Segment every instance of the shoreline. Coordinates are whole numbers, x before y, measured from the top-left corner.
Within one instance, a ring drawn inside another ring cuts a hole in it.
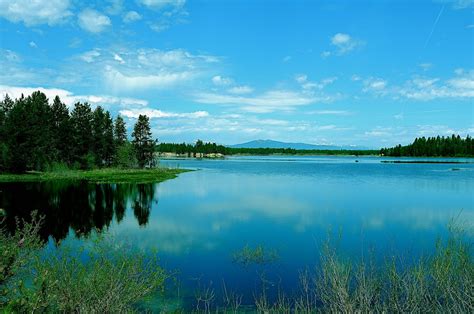
[[[176,178],[180,174],[185,172],[194,171],[189,169],[167,168],[141,169],[127,169],[105,168],[104,169],[88,170],[68,170],[56,172],[28,172],[20,174],[4,173],[0,173],[0,183],[25,182],[30,182],[65,181],[83,181],[91,183],[107,183],[111,184],[132,183],[136,184],[157,183]]]

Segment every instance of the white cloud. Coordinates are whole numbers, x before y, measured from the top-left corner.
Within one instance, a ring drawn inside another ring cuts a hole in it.
[[[71,11],[69,10],[70,4],[70,0],[14,0],[16,1],[8,0],[0,0],[0,16],[14,23],[22,22],[27,26],[31,26],[43,24],[54,25],[64,22],[68,17],[72,15]]]
[[[396,99],[405,98],[422,101],[426,101],[443,98],[474,98],[474,70],[467,71],[462,69],[455,69],[456,76],[443,80],[439,78],[433,78],[417,76],[409,80],[398,86],[392,84],[389,89],[387,81],[381,78],[367,78],[364,82],[363,92],[370,92],[379,96],[391,96]]]
[[[383,79],[379,78],[370,78],[365,80],[364,81],[364,85],[363,92],[373,92],[377,94],[384,94],[386,93],[387,81]]]
[[[289,56],[285,56],[282,60],[284,62],[289,62],[292,58],[292,57],[288,55]]]
[[[331,52],[329,51],[324,51],[321,53],[321,57],[323,58],[326,58],[330,56],[331,54]]]
[[[94,62],[96,59],[97,58],[101,56],[101,54],[99,50],[98,49],[94,49],[94,50],[89,51],[82,53],[84,54],[79,55],[79,58],[85,62],[90,63]]]
[[[108,66],[104,74],[107,84],[115,90],[140,90],[154,88],[159,89],[169,87],[190,79],[194,76],[191,72],[165,72],[153,74],[137,75],[129,75],[121,73],[121,72]]]
[[[440,98],[474,98],[474,70],[467,73],[457,71],[458,75],[453,78],[443,81],[437,78],[415,78],[406,82],[402,87],[396,89],[396,93],[406,98],[425,101]]]
[[[139,0],[139,2],[148,7],[156,9],[160,9],[168,7],[178,8],[182,8],[185,4],[187,0]]]
[[[30,41],[29,44],[30,47],[33,48],[37,48],[37,44],[33,41]]]
[[[337,47],[337,53],[338,55],[342,55],[347,53],[362,45],[362,42],[353,38],[349,35],[344,33],[336,33],[331,39],[331,44]]]
[[[209,113],[205,111],[199,111],[187,113],[181,113],[167,112],[155,109],[147,108],[142,108],[144,109],[139,109],[121,110],[120,113],[122,116],[130,118],[137,118],[141,115],[145,115],[152,119],[153,118],[181,118],[196,119],[208,117]]]
[[[110,3],[106,8],[106,12],[109,14],[114,15],[120,14],[121,11],[122,13],[123,7],[123,0],[108,0],[106,1]]]
[[[474,7],[474,0],[453,0],[453,6],[455,9],[459,9],[472,8]]]
[[[249,96],[246,97],[214,93],[199,93],[195,95],[195,101],[208,104],[232,105],[236,105],[245,111],[257,113],[266,113],[276,111],[290,111],[297,107],[312,104],[318,102],[328,102],[332,101],[332,98],[328,96],[317,97],[298,92],[285,90],[272,90],[253,97]]]
[[[79,13],[78,18],[78,22],[81,28],[89,32],[94,33],[99,33],[103,31],[112,24],[110,19],[108,16],[104,15],[99,12],[95,10],[89,9],[85,9]]]
[[[428,69],[432,68],[433,65],[430,63],[423,63],[419,64],[419,67],[423,69],[425,71],[430,70]]]
[[[394,130],[390,127],[377,127],[369,131],[364,132],[365,135],[371,137],[387,137],[392,136],[392,131]]]
[[[343,110],[319,110],[315,111],[312,111],[308,112],[309,114],[320,115],[337,115],[344,116],[351,115],[351,112]]]
[[[319,81],[320,82],[315,82],[309,81],[307,75],[303,74],[299,74],[295,76],[295,78],[296,82],[300,84],[303,89],[307,91],[312,91],[316,89],[321,90],[325,88],[328,85],[332,84],[333,82],[337,80],[337,77],[331,77],[325,78]]]
[[[299,74],[295,76],[295,80],[299,83],[302,84],[306,82],[307,80],[307,75],[303,74]]]
[[[67,90],[55,88],[31,87],[20,87],[16,86],[0,85],[0,93],[2,100],[6,93],[12,98],[20,98],[23,93],[26,97],[27,96],[38,90],[42,92],[51,100],[56,96],[59,96],[66,105],[71,106],[77,102],[88,102],[93,105],[101,105],[105,106],[112,105],[117,105],[121,107],[140,107],[147,106],[148,102],[145,100],[127,97],[118,97],[106,95],[77,95]]]
[[[219,86],[228,86],[232,84],[233,84],[233,80],[230,78],[223,77],[219,75],[212,77],[212,81],[214,85]]]
[[[135,50],[124,48],[115,50],[118,52],[112,53],[113,58],[109,58],[110,54],[96,49],[80,56],[81,59],[89,63],[94,67],[95,71],[99,70],[103,75],[98,77],[104,80],[105,85],[115,90],[131,90],[135,89],[142,90],[155,88],[159,89],[166,88],[190,81],[196,78],[201,77],[209,72],[214,63],[219,62],[219,58],[208,55],[195,55],[182,49],[178,49],[166,51],[155,49],[143,49]],[[84,72],[89,73],[91,69],[84,69]]]
[[[352,74],[351,80],[354,81],[359,81],[363,79],[359,76],[355,74],[353,76]]]
[[[159,33],[160,32],[167,30],[170,26],[167,22],[161,21],[163,22],[157,23],[153,23],[149,24],[151,30],[152,30]]]
[[[129,11],[124,15],[123,20],[124,23],[131,23],[142,19],[142,16],[138,13],[135,11]]]
[[[114,54],[114,60],[120,63],[120,64],[124,64],[125,62],[121,56],[117,54]]]
[[[230,87],[227,91],[232,94],[245,94],[252,93],[254,89],[249,86],[243,85],[245,86],[235,86],[231,88]]]

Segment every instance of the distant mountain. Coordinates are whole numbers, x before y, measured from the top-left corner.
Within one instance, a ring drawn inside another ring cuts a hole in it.
[[[290,148],[300,150],[367,150],[370,148],[359,146],[347,146],[325,145],[317,145],[302,143],[290,143],[271,140],[256,140],[248,142],[229,146],[229,147],[234,148]]]

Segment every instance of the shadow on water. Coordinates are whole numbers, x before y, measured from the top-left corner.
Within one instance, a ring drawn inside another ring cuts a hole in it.
[[[114,218],[118,224],[124,219],[127,207],[131,207],[139,226],[147,225],[151,210],[152,203],[158,201],[155,196],[156,184],[94,184],[83,182],[72,182],[58,181],[54,182],[28,183],[0,183],[0,207],[6,211],[5,227],[10,232],[14,232],[16,228],[16,218],[29,219],[31,211],[36,210],[46,218],[40,234],[45,241],[50,235],[57,241],[65,239],[71,228],[77,237],[88,236],[92,230],[102,231],[110,226]]]

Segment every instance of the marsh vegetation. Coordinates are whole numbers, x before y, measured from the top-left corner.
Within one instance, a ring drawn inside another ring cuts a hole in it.
[[[241,295],[222,282],[222,293],[218,294],[212,286],[198,286],[195,292],[195,300],[192,308],[177,308],[176,312],[192,311],[202,313],[218,312],[235,313],[255,311],[263,313],[365,312],[471,312],[474,307],[474,266],[472,245],[459,230],[451,229],[450,238],[437,243],[435,253],[407,263],[402,262],[400,257],[386,257],[384,265],[377,266],[371,258],[355,261],[344,258],[337,250],[333,242],[329,240],[323,243],[317,267],[300,271],[298,291],[289,292],[282,290],[280,285],[266,279],[264,271],[258,274],[260,285],[253,293],[254,303],[245,304]],[[37,234],[44,219],[33,213],[31,222],[18,220],[18,229],[13,235],[2,229],[0,235],[1,256],[0,273],[0,305],[6,312],[129,312],[144,309],[138,305],[148,296],[160,294],[175,286],[165,284],[174,275],[162,268],[155,253],[146,253],[110,238],[98,236],[89,243],[63,244],[59,246],[44,245]],[[247,246],[233,256],[245,264],[254,263],[262,265],[273,260],[276,255],[272,250],[259,246],[252,248]]]

